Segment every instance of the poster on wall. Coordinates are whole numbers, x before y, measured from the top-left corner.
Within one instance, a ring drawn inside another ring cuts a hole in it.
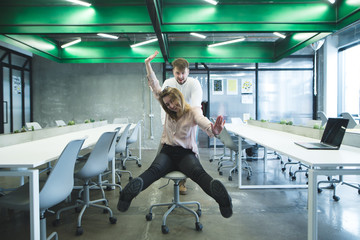
[[[241,88],[241,92],[246,94],[247,93],[253,93],[253,81],[248,79],[243,79],[242,82]]]
[[[17,76],[14,76],[12,77],[13,81],[13,89],[15,94],[21,94],[22,89],[21,88],[21,77]]]
[[[212,86],[213,91],[213,95],[223,95],[223,80],[221,79],[215,79],[217,80],[213,80],[213,88]]]
[[[228,79],[227,82],[227,95],[238,95],[238,83],[237,79]]]

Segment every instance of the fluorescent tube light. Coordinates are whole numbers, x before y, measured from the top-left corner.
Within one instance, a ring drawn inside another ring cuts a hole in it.
[[[189,34],[200,38],[205,39],[207,36],[201,34],[195,33],[194,34],[193,32]]]
[[[81,38],[78,39],[65,44],[61,45],[61,48],[66,48],[67,47],[75,44],[81,42]]]
[[[79,5],[86,6],[86,7],[90,7],[92,4],[82,1],[78,0],[67,0],[67,1],[75,3]]]
[[[332,4],[334,4],[336,1],[337,0],[327,0]]]
[[[151,43],[159,40],[156,38],[142,42],[136,44],[130,45],[131,48],[140,46]]]
[[[110,35],[111,34],[98,33],[97,35],[102,37],[114,39],[118,39],[119,37],[118,36]]]
[[[213,0],[203,0],[211,4],[216,5],[218,4],[218,2]]]
[[[226,41],[218,43],[208,45],[208,47],[214,47],[224,45],[233,43],[240,42],[245,40],[245,38],[238,38],[240,39],[229,40],[231,41]]]
[[[273,34],[284,39],[286,38],[286,35],[280,34],[282,33],[274,32],[273,33]]]

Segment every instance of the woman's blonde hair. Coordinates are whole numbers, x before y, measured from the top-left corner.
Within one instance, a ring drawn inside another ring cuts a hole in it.
[[[161,105],[164,110],[171,118],[176,120],[179,119],[182,115],[190,110],[190,106],[185,100],[183,95],[177,88],[167,87],[159,93],[159,100]],[[180,112],[178,113],[175,112],[170,110],[166,105],[163,100],[164,96],[165,97],[169,96],[171,100],[175,103],[179,103],[180,107]]]

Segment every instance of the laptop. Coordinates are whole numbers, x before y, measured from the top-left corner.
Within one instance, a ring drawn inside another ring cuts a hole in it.
[[[328,120],[320,142],[295,142],[295,145],[296,144],[307,149],[320,150],[337,150],[339,149],[341,144],[349,121],[348,119],[340,118],[329,118]]]

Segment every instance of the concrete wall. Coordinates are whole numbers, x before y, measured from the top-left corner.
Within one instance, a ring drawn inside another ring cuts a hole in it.
[[[86,119],[107,120],[111,123],[115,117],[127,117],[130,122],[136,122],[143,119],[142,128],[142,146],[145,148],[157,148],[159,143],[162,130],[160,119],[160,107],[158,101],[154,98],[147,85],[146,73],[144,64],[140,63],[98,64],[60,64],[38,56],[34,54],[33,61],[32,91],[33,103],[33,121],[37,121],[44,127],[51,127],[56,126],[55,121],[61,119],[66,122],[73,120],[77,123],[83,123]],[[162,64],[153,63],[153,68],[160,81],[162,81]],[[149,116],[151,107],[150,106],[152,101],[152,110],[154,115],[153,128],[154,140],[151,139],[150,120]]]

